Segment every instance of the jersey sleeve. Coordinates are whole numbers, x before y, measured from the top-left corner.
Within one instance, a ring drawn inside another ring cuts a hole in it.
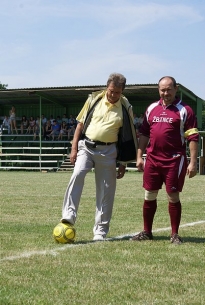
[[[89,96],[85,103],[83,107],[80,112],[76,118],[77,121],[81,123],[84,123],[84,121],[87,115],[89,108],[90,101],[90,97]]]
[[[187,106],[187,118],[184,127],[184,137],[189,141],[187,142],[193,141],[197,141],[198,143],[199,138],[199,134],[197,126],[197,119],[195,114],[191,107]]]

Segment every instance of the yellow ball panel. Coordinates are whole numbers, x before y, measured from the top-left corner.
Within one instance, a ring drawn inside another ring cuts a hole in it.
[[[54,228],[53,232],[53,236],[55,240],[56,241],[60,243],[70,243],[74,242],[76,234],[75,228],[70,224],[60,223]]]

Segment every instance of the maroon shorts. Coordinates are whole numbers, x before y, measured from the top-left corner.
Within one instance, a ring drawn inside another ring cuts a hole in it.
[[[148,156],[145,162],[145,165],[143,179],[143,187],[149,191],[154,190],[158,190],[162,188],[164,182],[166,186],[166,192],[168,193],[177,192],[181,192],[183,187],[187,169],[187,160],[185,156],[179,156],[171,160],[160,161],[156,160],[149,156]]]

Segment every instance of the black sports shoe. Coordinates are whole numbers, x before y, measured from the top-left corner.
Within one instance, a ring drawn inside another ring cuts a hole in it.
[[[61,219],[61,221],[59,222],[66,224],[70,224],[71,225],[73,224],[66,219]]]
[[[179,245],[183,243],[183,241],[181,237],[176,233],[172,235],[170,239],[170,242],[174,244]]]
[[[131,238],[131,240],[136,241],[152,240],[153,240],[153,236],[152,233],[148,233],[145,231],[141,231],[141,232]]]

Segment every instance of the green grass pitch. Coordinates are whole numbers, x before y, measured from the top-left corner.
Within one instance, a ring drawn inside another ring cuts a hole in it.
[[[117,181],[117,188],[108,241],[100,242],[92,242],[95,208],[95,193],[94,172],[90,172],[86,178],[77,220],[75,227],[77,232],[76,243],[68,245],[56,244],[52,236],[53,227],[60,221],[63,196],[71,173],[54,173],[0,171],[1,237],[1,248],[0,305],[59,305],[66,304],[93,305],[97,304],[104,305],[195,305],[205,304],[205,176],[197,176],[191,179],[186,178],[184,189],[181,195],[182,209],[181,227],[179,232],[185,242],[180,246],[174,246],[169,242],[170,228],[166,194],[164,188],[159,192],[158,205],[153,227],[155,240],[137,243],[130,241],[128,237],[142,229],[142,208],[144,193],[142,186],[142,173],[127,172],[124,178]]]

